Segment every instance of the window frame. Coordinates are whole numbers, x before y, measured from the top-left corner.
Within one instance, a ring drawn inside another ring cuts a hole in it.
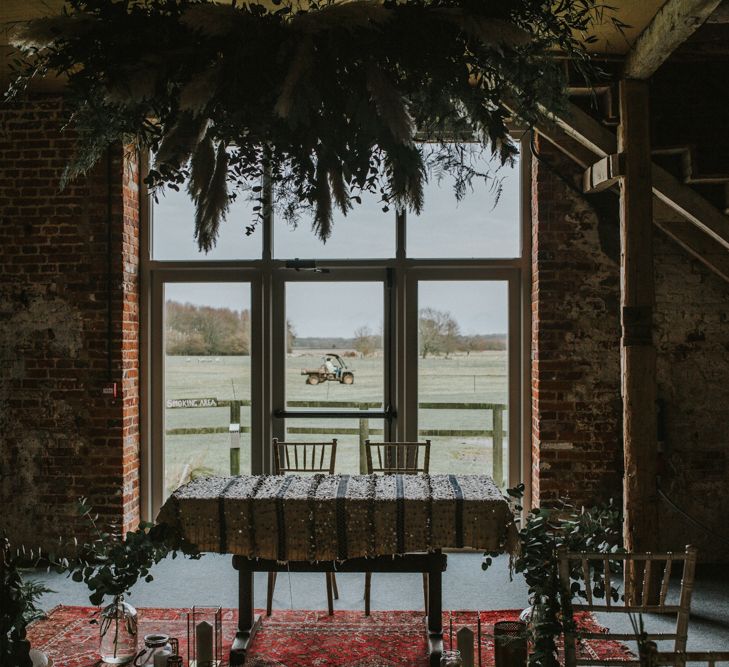
[[[261,446],[251,448],[252,470],[268,474],[273,467],[264,452],[264,444],[282,435],[283,419],[273,414],[285,399],[279,378],[285,366],[285,307],[283,291],[286,282],[325,281],[383,280],[385,291],[384,337],[385,351],[385,406],[395,405],[395,416],[384,424],[390,437],[404,440],[417,439],[418,383],[417,281],[503,280],[508,282],[508,335],[509,429],[508,484],[523,482],[526,486],[525,507],[530,507],[531,469],[530,427],[531,423],[530,379],[531,367],[531,161],[529,132],[514,133],[522,145],[519,162],[520,194],[519,200],[520,256],[511,258],[413,258],[406,255],[407,225],[404,213],[396,213],[396,255],[389,259],[315,259],[317,269],[329,270],[328,274],[293,268],[293,261],[273,258],[273,224],[268,212],[262,224],[262,258],[251,260],[155,260],[151,254],[152,215],[151,196],[143,185],[140,200],[140,500],[142,519],[152,520],[162,503],[164,468],[164,310],[163,285],[167,282],[238,282],[251,284],[251,443],[258,442]],[[143,174],[149,169],[146,155],[139,160]]]

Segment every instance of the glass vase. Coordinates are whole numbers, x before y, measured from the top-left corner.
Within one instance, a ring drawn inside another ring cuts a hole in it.
[[[440,661],[440,667],[462,667],[463,664],[460,651],[458,650],[443,650],[443,652]]]
[[[101,613],[99,654],[104,663],[115,665],[121,665],[131,662],[135,658],[137,651],[137,611],[133,606],[123,600],[123,596],[117,596]]]

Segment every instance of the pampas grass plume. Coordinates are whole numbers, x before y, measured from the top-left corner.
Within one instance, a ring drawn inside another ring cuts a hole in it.
[[[217,68],[208,69],[193,76],[187,84],[182,89],[180,93],[180,109],[195,114],[201,113],[214,95],[217,87],[218,75]]]
[[[392,16],[391,12],[382,5],[371,0],[352,0],[348,1],[335,2],[318,10],[305,12],[295,15],[290,24],[292,28],[303,33],[314,35],[326,30],[351,30],[371,28],[388,20]]]
[[[179,116],[177,123],[164,135],[156,156],[156,165],[166,164],[174,168],[180,168],[189,158],[207,131],[209,121],[205,118],[192,116],[186,113]]]
[[[281,92],[274,107],[274,112],[281,118],[288,118],[294,106],[296,91],[311,76],[314,66],[314,46],[311,38],[304,38],[297,48],[295,55],[282,85]]]
[[[388,128],[393,137],[398,143],[405,144],[409,143],[412,139],[414,128],[413,120],[407,108],[405,101],[384,72],[374,65],[369,65],[366,70],[366,81],[367,89],[372,97],[380,117]]]
[[[16,48],[23,50],[34,48],[39,49],[47,48],[62,39],[72,39],[86,34],[94,25],[97,21],[93,17],[82,14],[77,14],[72,16],[62,15],[51,17],[43,17],[16,24],[11,28],[9,35],[9,43]]]
[[[219,230],[220,222],[225,218],[229,205],[227,182],[228,154],[226,145],[221,142],[217,149],[214,173],[206,190],[202,192],[202,197],[198,200],[195,219],[195,236],[199,249],[209,252],[215,245]]]
[[[211,37],[221,37],[229,34],[236,29],[236,25],[241,11],[230,5],[214,4],[199,4],[190,6],[181,16],[180,21],[188,27]]]
[[[216,154],[215,147],[209,133],[198,145],[194,152],[191,160],[190,175],[190,179],[188,183],[188,192],[196,202],[205,196],[204,195],[213,177],[216,161]]]

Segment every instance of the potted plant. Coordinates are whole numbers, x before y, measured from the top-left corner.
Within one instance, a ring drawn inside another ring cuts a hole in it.
[[[5,536],[0,536],[0,599],[2,603],[0,607],[0,664],[16,667],[34,667],[33,652],[26,637],[26,628],[33,621],[43,616],[43,612],[35,605],[42,594],[50,591],[44,586],[32,581],[23,581],[19,568],[25,558],[33,559],[33,554],[26,554],[22,548],[14,552],[11,548],[9,540]]]
[[[521,550],[514,563],[514,570],[525,577],[532,606],[526,615],[528,636],[531,646],[528,663],[530,667],[558,667],[557,639],[563,630],[563,607],[570,601],[563,599],[558,569],[558,551],[562,548],[572,551],[587,551],[613,553],[620,549],[622,517],[620,512],[611,502],[606,505],[589,508],[578,508],[566,501],[561,501],[553,507],[532,509],[524,519],[519,534]],[[523,509],[519,504],[523,496],[524,488],[523,484],[506,491],[517,512]],[[595,573],[595,582],[582,582],[593,587],[593,596],[602,597],[606,594],[602,578]],[[585,597],[584,589],[580,583],[574,582],[572,593]],[[493,563],[489,555],[482,566],[486,569]],[[617,599],[618,591],[613,588],[607,593]],[[610,566],[618,569],[621,565],[615,560]],[[578,580],[583,574],[577,570],[573,573]]]
[[[178,550],[194,558],[200,555],[193,546],[181,539],[164,524],[141,523],[138,528],[123,535],[113,529],[104,532],[98,525],[98,515],[94,515],[86,500],[80,499],[80,513],[90,521],[92,529],[92,539],[78,547],[76,556],[67,567],[73,581],[85,582],[91,591],[89,598],[92,604],[101,605],[105,599],[112,599],[101,611],[99,652],[103,662],[110,664],[125,664],[134,659],[137,651],[137,611],[125,598],[133,586],[141,579],[148,582],[153,579],[150,569],[169,554],[176,558]]]

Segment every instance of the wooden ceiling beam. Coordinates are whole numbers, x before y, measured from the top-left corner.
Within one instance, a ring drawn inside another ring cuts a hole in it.
[[[683,184],[665,169],[653,163],[652,168],[653,193],[672,209],[723,246],[729,250],[729,218],[693,189]]]
[[[651,166],[653,194],[665,208],[680,216],[685,224],[653,218],[655,224],[690,253],[718,275],[729,280],[729,218],[692,189],[681,182],[654,162]],[[617,153],[617,138],[613,133],[573,104],[565,114],[552,117],[552,122],[541,123],[536,130],[585,169],[596,161],[585,154],[585,150],[603,159]],[[575,142],[584,148],[581,152],[573,147]],[[565,138],[568,148],[560,144],[560,138]]]
[[[638,38],[626,56],[624,74],[625,78],[644,80],[650,78],[660,65],[704,23],[717,8],[723,0],[667,0]]]
[[[657,227],[695,259],[724,279],[729,282],[729,254],[724,246],[718,243],[712,238],[704,234],[691,223],[685,220],[669,220],[653,218]]]
[[[653,193],[671,208],[724,246],[729,250],[729,218],[695,191],[682,183],[663,168],[652,163],[652,183]],[[568,136],[579,142],[601,158],[617,153],[617,140],[614,134],[583,111],[573,105],[569,108],[569,112],[553,119]]]
[[[600,159],[586,169],[583,175],[583,192],[587,194],[607,190],[615,186],[625,174],[625,154],[621,153],[617,153]]]
[[[555,124],[542,124],[537,128],[537,132],[554,146],[584,169],[586,169],[595,162],[593,152],[576,140],[570,137]]]
[[[720,5],[711,15],[707,20],[707,23],[718,24],[724,24],[729,23],[729,3],[727,0],[723,0]]]

